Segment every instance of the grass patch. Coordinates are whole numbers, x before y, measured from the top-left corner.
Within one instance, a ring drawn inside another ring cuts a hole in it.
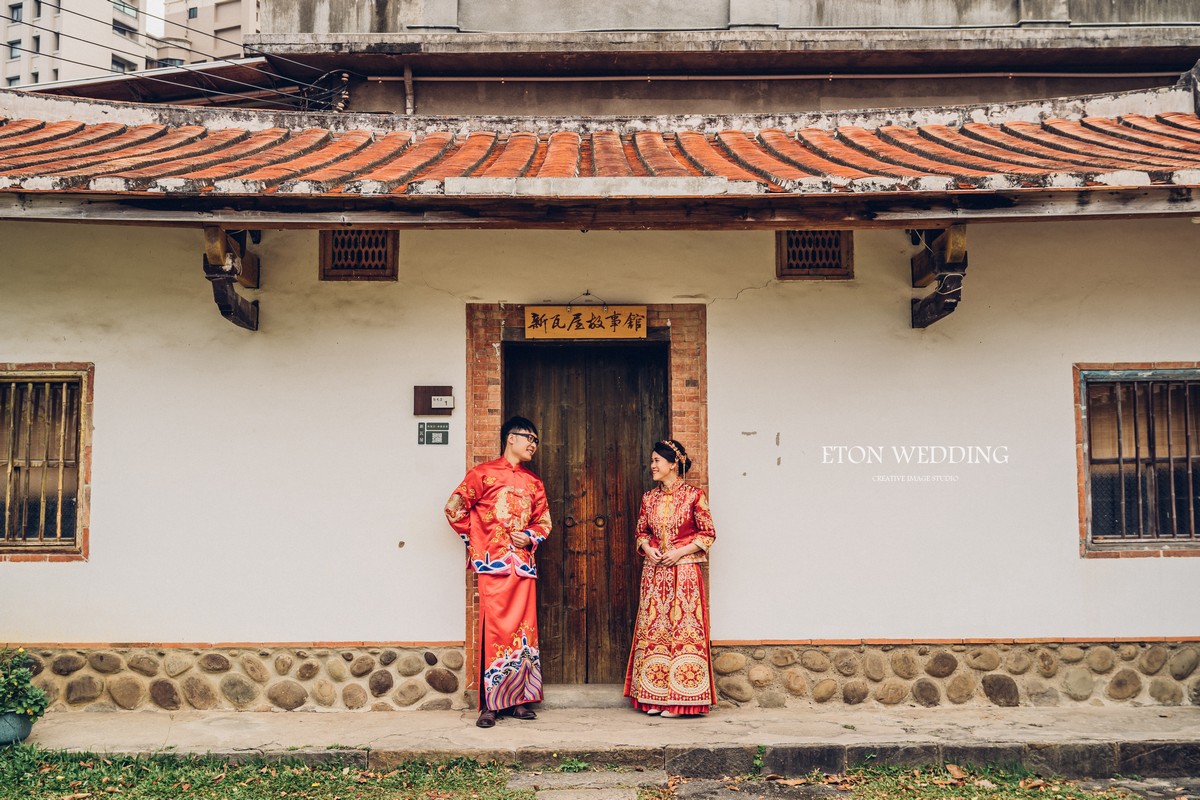
[[[852,769],[841,775],[827,775],[817,771],[801,778],[787,779],[767,775],[766,780],[792,786],[809,785],[823,785],[838,789],[854,800],[1116,800],[1127,797],[1127,793],[1112,789],[1098,792],[1085,790],[1065,779],[1043,778],[1023,771],[1008,771],[994,768],[968,769],[949,764],[944,767],[905,768],[880,766],[865,766]]]
[[[504,789],[511,770],[499,764],[481,764],[471,759],[455,759],[442,763],[409,762],[382,773],[343,763],[309,765],[292,762],[257,761],[235,766],[219,760],[166,754],[145,757],[68,753],[21,745],[0,749],[0,800],[175,800],[181,798],[204,800],[403,800],[534,800],[532,791],[515,792]]]
[[[148,756],[112,756],[58,752],[25,745],[0,748],[0,800],[175,800],[182,797],[191,800],[350,800],[535,800],[532,790],[510,791],[505,788],[512,769],[503,765],[458,758],[442,763],[408,762],[382,773],[345,763],[311,765],[261,760],[235,766],[221,760],[170,754]],[[830,787],[849,800],[1119,800],[1129,795],[1119,790],[1087,791],[1064,779],[1043,778],[1024,772],[995,769],[966,769],[951,765],[915,769],[867,765],[831,776],[818,772],[790,780],[774,775],[748,775],[726,781],[727,785],[745,781]],[[673,800],[675,786],[688,781],[672,778],[670,787],[639,790],[639,800]],[[569,756],[558,767],[563,773],[589,770],[589,763]]]

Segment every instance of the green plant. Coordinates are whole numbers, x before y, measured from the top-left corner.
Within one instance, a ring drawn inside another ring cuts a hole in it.
[[[16,650],[5,648],[0,650],[0,713],[10,712],[27,717],[31,723],[44,714],[49,703],[46,693],[41,689],[33,685],[32,660],[21,647]]]
[[[591,768],[588,762],[572,757],[566,757],[561,762],[559,766],[560,771],[566,773],[573,773],[585,771]]]
[[[765,745],[758,745],[752,761],[752,774],[756,776],[761,774],[763,769],[766,749]]]

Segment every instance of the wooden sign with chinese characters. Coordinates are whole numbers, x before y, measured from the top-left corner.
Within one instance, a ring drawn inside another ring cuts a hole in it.
[[[646,339],[647,316],[646,306],[525,306],[525,338],[530,339]]]

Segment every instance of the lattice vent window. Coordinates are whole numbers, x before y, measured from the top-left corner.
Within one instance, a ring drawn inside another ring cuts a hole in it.
[[[84,468],[86,423],[90,406],[87,396],[90,372],[86,369],[63,371],[27,370],[12,364],[0,364],[0,560],[17,553],[81,553],[86,522],[87,472]]]
[[[367,229],[321,231],[321,280],[396,280],[398,259],[398,231]]]
[[[853,236],[851,231],[823,230],[789,230],[777,232],[776,251],[776,273],[778,279],[853,279]]]
[[[1080,370],[1080,413],[1086,483],[1088,543],[1091,548],[1162,548],[1173,550],[1200,548],[1200,385],[1200,369],[1124,369]]]

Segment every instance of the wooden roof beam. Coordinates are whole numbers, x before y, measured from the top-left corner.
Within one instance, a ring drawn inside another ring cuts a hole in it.
[[[247,300],[237,293],[235,283],[254,289],[259,286],[259,261],[257,256],[246,249],[247,231],[241,230],[230,236],[222,227],[207,224],[204,228],[205,248],[203,263],[205,277],[212,283],[214,300],[223,317],[238,326],[253,331],[258,330],[259,320],[258,300]]]
[[[918,233],[918,237],[924,248],[911,258],[912,288],[923,288],[937,282],[934,291],[922,298],[912,299],[911,317],[913,328],[925,328],[953,312],[960,301],[965,273],[968,266],[966,224],[955,224],[947,228],[930,241],[931,237],[937,231],[923,231]]]

